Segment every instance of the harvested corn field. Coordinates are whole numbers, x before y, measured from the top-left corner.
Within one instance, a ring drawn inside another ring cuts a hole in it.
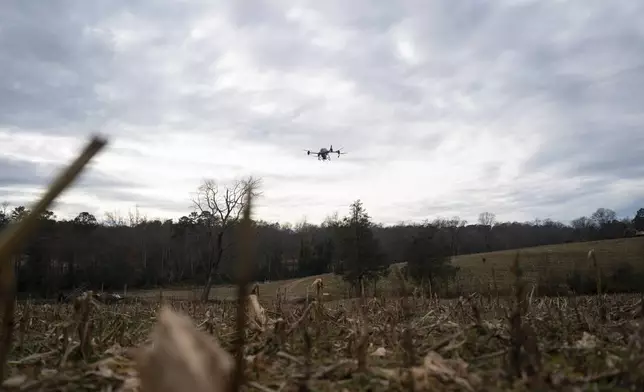
[[[637,296],[621,295],[594,297],[527,298],[519,303],[516,299],[490,298],[476,296],[452,300],[445,300],[410,297],[406,299],[374,298],[359,300],[301,304],[265,303],[267,323],[246,328],[244,351],[245,362],[244,385],[245,390],[272,391],[321,390],[437,390],[441,391],[524,390],[590,390],[596,386],[627,390],[644,387],[644,330],[641,298]],[[68,391],[76,390],[109,391],[137,391],[141,386],[136,364],[137,352],[150,343],[150,337],[163,305],[156,302],[104,305],[88,300],[82,304],[43,305],[19,304],[16,316],[16,331],[9,363],[9,377],[2,386],[9,391]],[[215,340],[233,357],[236,349],[235,304],[202,304],[176,300],[166,305],[190,318],[195,329]],[[168,371],[181,372],[176,365]]]

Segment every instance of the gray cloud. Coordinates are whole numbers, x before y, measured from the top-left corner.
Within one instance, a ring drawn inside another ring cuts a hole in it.
[[[554,142],[534,156],[527,163],[525,169],[531,171],[551,169],[557,171],[562,175],[576,177],[596,177],[606,184],[606,180],[625,179],[644,179],[644,163],[641,158],[644,154],[644,133],[634,127],[622,127],[619,132],[612,131],[607,127],[602,127],[598,131],[592,124],[588,124],[587,130],[569,136],[563,135],[557,138],[557,142]]]
[[[19,160],[0,158],[0,187],[12,186],[43,187],[50,183],[63,169],[62,165],[47,163],[42,163]],[[75,183],[75,187],[106,190],[121,187],[132,187],[134,184],[126,180],[116,179],[96,171],[89,169],[79,177],[78,181]]]
[[[0,158],[0,201],[6,201],[16,204],[33,203],[40,196],[42,191],[63,168],[63,165],[15,160]],[[171,201],[158,197],[146,195],[138,185],[125,179],[116,178],[97,171],[91,168],[82,174],[67,192],[71,192],[100,199],[128,203],[133,209],[135,205],[172,210],[177,207],[176,201]],[[77,202],[57,201],[56,208],[63,208],[70,214],[76,214],[81,211],[96,211],[101,207]],[[191,202],[186,194],[184,205],[182,209],[187,209]],[[17,191],[16,188],[25,188],[25,191]]]
[[[406,209],[408,214],[418,220],[425,218],[430,219],[437,216],[447,217],[458,216],[467,220],[471,223],[475,223],[479,213],[486,211],[495,212],[500,220],[527,221],[537,218],[547,218],[565,220],[571,219],[582,215],[589,215],[597,208],[602,206],[601,200],[606,198],[607,184],[601,181],[593,180],[581,183],[573,181],[568,187],[561,184],[554,184],[550,187],[545,187],[541,184],[522,184],[520,188],[472,188],[462,191],[460,199],[441,199],[416,205],[410,204],[399,206]],[[631,215],[636,211],[631,208],[621,208],[619,212]],[[395,214],[385,219],[391,223],[395,222]],[[579,210],[579,205],[584,206],[584,209]],[[505,208],[498,208],[502,203]]]
[[[8,0],[0,3],[0,61],[3,65],[0,81],[0,126],[33,129],[54,129],[58,132],[66,133],[74,131],[76,126],[89,125],[94,126],[101,122],[103,111],[102,104],[94,91],[95,84],[108,81],[111,56],[109,38],[90,28],[96,21],[98,16],[89,4],[77,3],[67,1],[34,5],[20,1]]]
[[[51,135],[82,134],[97,128],[137,146],[114,146],[112,157],[122,153],[147,170],[135,179],[109,178],[94,170],[76,186],[109,200],[144,204],[156,209],[179,211],[189,205],[189,191],[182,188],[188,203],[179,203],[180,196],[145,197],[165,181],[180,182],[181,175],[158,171],[158,181],[151,174],[160,159],[174,162],[191,177],[210,171],[222,176],[252,172],[264,177],[269,195],[263,203],[275,203],[274,215],[295,213],[321,217],[323,210],[350,203],[350,196],[366,193],[375,217],[391,221],[431,215],[458,215],[473,218],[483,209],[511,216],[556,214],[564,220],[600,206],[626,210],[644,196],[637,186],[644,186],[642,93],[644,86],[644,31],[641,27],[644,5],[630,0],[570,2],[486,2],[412,1],[375,3],[364,1],[314,3],[238,1],[215,5],[201,2],[106,1],[90,3],[63,1],[36,7],[24,1],[12,0],[0,3],[0,128]],[[0,186],[27,187],[47,183],[49,167],[4,159],[0,161]],[[321,170],[313,169],[301,148],[317,149],[330,143],[351,153]],[[243,144],[271,146],[254,161],[241,153]],[[393,173],[392,166],[418,157],[415,173]],[[394,188],[414,188],[412,195],[375,187],[379,174]],[[167,140],[183,134],[182,152]],[[334,183],[334,198],[320,192],[326,183]],[[208,160],[228,152],[232,155],[209,166]],[[153,159],[147,145],[167,152]],[[452,189],[440,199],[436,194],[444,188]],[[428,182],[421,191],[414,182]],[[407,206],[410,197],[421,206]],[[211,153],[202,143],[212,143]],[[268,156],[281,150],[281,157]]]

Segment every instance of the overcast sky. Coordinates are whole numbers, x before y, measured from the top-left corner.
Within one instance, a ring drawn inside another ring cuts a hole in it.
[[[360,197],[373,219],[385,223],[457,215],[473,223],[481,211],[496,212],[498,220],[567,219],[590,214],[598,207],[612,208],[622,216],[633,214],[644,202],[644,2],[632,0],[545,0],[276,1],[3,0],[0,6],[0,198],[13,204],[32,203],[55,172],[75,155],[93,131],[108,135],[110,143],[79,182],[63,196],[55,209],[58,216],[68,218],[87,210],[101,219],[106,211],[124,214],[136,206],[149,217],[177,218],[190,212],[192,194],[205,177],[224,182],[250,174],[263,178],[263,191],[256,217],[272,221],[317,223],[336,210],[342,217],[352,201]],[[349,153],[326,163],[306,155],[303,149],[318,150],[331,144]]]

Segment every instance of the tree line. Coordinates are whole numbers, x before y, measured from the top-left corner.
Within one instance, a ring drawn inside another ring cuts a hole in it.
[[[39,230],[13,260],[20,292],[46,297],[79,287],[112,290],[161,286],[185,284],[204,285],[203,297],[207,298],[211,285],[232,282],[238,246],[251,246],[237,243],[236,231],[244,205],[246,192],[258,193],[260,180],[250,177],[226,186],[207,179],[199,187],[193,202],[193,211],[175,220],[148,219],[136,210],[125,217],[107,213],[101,223],[89,212],[80,212],[73,220],[58,219],[51,210],[42,215]],[[581,217],[566,224],[548,219],[528,222],[497,222],[495,213],[482,212],[477,222],[470,223],[458,217],[436,219],[419,223],[402,223],[386,227],[373,221],[360,200],[355,200],[344,217],[330,216],[320,226],[303,222],[293,225],[267,222],[259,220],[253,222],[253,253],[255,279],[259,281],[288,279],[331,272],[341,275],[357,289],[367,280],[373,281],[388,273],[388,266],[393,263],[408,261],[408,274],[421,282],[455,272],[448,262],[450,256],[544,245],[618,238],[633,236],[644,230],[644,208],[639,209],[632,218],[619,219],[613,210],[601,207],[588,217]],[[13,222],[19,221],[29,212],[26,206],[9,207],[5,202],[0,209],[0,229]]]

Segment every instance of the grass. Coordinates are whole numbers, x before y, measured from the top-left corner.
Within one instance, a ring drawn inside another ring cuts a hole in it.
[[[589,250],[594,249],[599,264],[604,275],[610,274],[618,267],[625,264],[633,266],[636,272],[644,273],[644,238],[638,237],[580,243],[574,243],[526,248],[519,250],[525,280],[530,284],[540,283],[552,286],[565,284],[566,277],[575,271],[590,276],[594,273],[587,257]],[[501,292],[509,292],[513,283],[513,276],[510,268],[516,255],[517,250],[510,250],[458,256],[453,258],[452,263],[460,268],[454,280],[448,283],[449,294],[468,294],[474,292],[485,292],[496,287]],[[285,291],[291,299],[313,296],[311,285],[315,279],[322,278],[324,282],[325,299],[330,301],[350,298],[347,285],[340,276],[329,273],[309,277],[263,283],[259,283],[260,297],[263,301],[272,301],[279,291]],[[200,298],[201,286],[192,288],[175,288],[131,291],[128,295],[143,298],[163,298],[167,300],[191,300]],[[214,286],[209,296],[210,300],[234,300],[236,296],[236,287],[232,285]],[[391,275],[376,284],[376,293],[390,294],[397,289],[397,284]],[[367,286],[368,292],[373,294],[373,287]],[[439,292],[444,292],[444,287],[439,287]],[[402,266],[404,262],[395,265]]]
[[[519,250],[524,277],[528,284],[563,285],[570,274],[576,271],[583,275],[593,276],[594,272],[592,266],[587,259],[589,250],[594,249],[599,265],[604,275],[611,275],[619,266],[628,265],[633,267],[635,272],[644,273],[644,237],[610,240],[532,247]],[[460,268],[454,280],[449,282],[447,288],[450,294],[468,294],[474,292],[485,292],[496,284],[499,292],[510,292],[514,280],[511,270],[512,263],[518,250],[510,250],[458,256],[453,258],[452,263]],[[322,278],[330,300],[348,298],[348,289],[342,278],[333,274],[324,274],[297,280],[290,284],[290,294],[297,297],[305,296],[315,278]],[[392,293],[397,286],[393,277],[389,276],[377,283],[376,292]],[[439,292],[444,292],[445,287],[438,287]],[[372,293],[373,288],[367,287]],[[404,262],[395,265],[402,266]]]
[[[181,287],[179,288],[167,288],[143,290],[135,290],[128,292],[128,296],[146,299],[155,299],[162,298],[166,300],[198,300],[204,287]],[[271,300],[277,295],[278,291],[288,289],[290,284],[299,282],[302,279],[289,279],[291,280],[273,281],[266,283],[259,283],[260,291],[260,296],[262,299]],[[209,300],[215,300],[232,301],[236,299],[236,294],[237,286],[233,285],[219,285],[213,287],[209,295]],[[304,279],[308,281],[310,277]]]
[[[522,268],[527,281],[535,283],[546,275],[559,283],[563,283],[567,275],[576,270],[584,274],[592,274],[592,267],[587,259],[589,250],[594,249],[599,264],[604,274],[609,274],[622,264],[633,265],[638,272],[644,271],[644,238],[624,238],[620,239],[555,245],[526,248],[520,250]],[[454,264],[461,268],[459,279],[466,291],[484,290],[488,283],[492,283],[492,268],[498,284],[507,288],[514,280],[509,268],[518,251],[514,251],[505,251],[459,256],[455,258]]]

